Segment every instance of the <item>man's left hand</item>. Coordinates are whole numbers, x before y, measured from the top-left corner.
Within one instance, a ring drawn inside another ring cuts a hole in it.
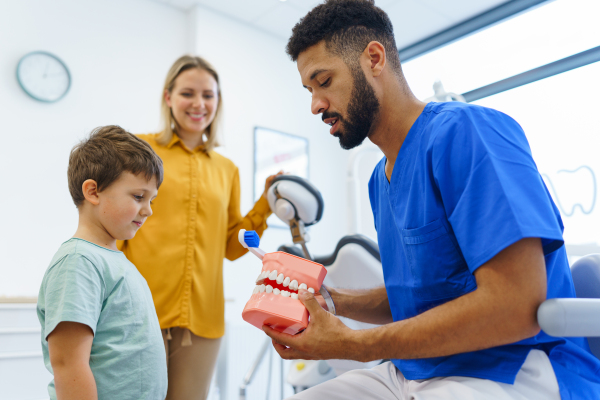
[[[332,314],[324,310],[312,293],[301,289],[299,293],[299,299],[309,311],[310,319],[307,329],[296,335],[281,333],[264,324],[262,328],[271,339],[275,349],[283,359],[303,359],[307,360],[318,359],[357,359],[356,350],[361,347],[353,344],[357,332],[350,329]]]

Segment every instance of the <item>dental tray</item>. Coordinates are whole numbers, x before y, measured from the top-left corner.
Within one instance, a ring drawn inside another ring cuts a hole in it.
[[[260,274],[256,280],[256,286],[242,313],[243,320],[261,329],[264,324],[278,331],[293,335],[302,331],[308,326],[309,313],[302,303],[298,299],[298,288],[304,288],[313,293],[319,291],[327,272],[323,265],[283,252],[266,253],[263,257],[263,267]]]

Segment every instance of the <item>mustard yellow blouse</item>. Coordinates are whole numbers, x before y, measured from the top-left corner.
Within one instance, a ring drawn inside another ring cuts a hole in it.
[[[145,278],[151,290],[161,328],[180,327],[187,328],[196,335],[208,338],[217,338],[224,335],[223,257],[233,261],[247,252],[238,242],[238,229],[255,230],[260,234],[267,228],[266,220],[270,213],[268,202],[262,197],[244,218],[240,212],[240,186],[238,169],[231,160],[213,151],[207,153],[201,148],[190,151],[175,134],[168,146],[161,146],[156,141],[156,134],[138,136],[148,142],[164,162],[164,180],[152,205],[153,214],[145,223],[133,239],[118,243],[119,247]]]

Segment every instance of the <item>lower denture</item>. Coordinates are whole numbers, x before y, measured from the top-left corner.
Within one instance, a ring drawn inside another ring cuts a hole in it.
[[[242,314],[243,319],[260,329],[263,325],[267,325],[278,331],[291,334],[295,334],[305,329],[308,324],[308,312],[302,303],[297,299],[298,289],[303,288],[313,292],[319,290],[327,273],[326,269],[320,264],[282,252],[266,253],[263,259],[263,268],[256,282],[257,284],[250,299],[247,303]],[[285,296],[284,291],[290,294]]]

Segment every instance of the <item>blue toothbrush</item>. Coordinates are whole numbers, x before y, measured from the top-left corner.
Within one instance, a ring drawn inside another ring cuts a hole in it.
[[[262,260],[266,252],[258,247],[260,243],[260,239],[258,235],[255,231],[247,231],[244,229],[240,229],[238,236],[238,239],[240,243],[244,248],[248,248],[248,250]]]

